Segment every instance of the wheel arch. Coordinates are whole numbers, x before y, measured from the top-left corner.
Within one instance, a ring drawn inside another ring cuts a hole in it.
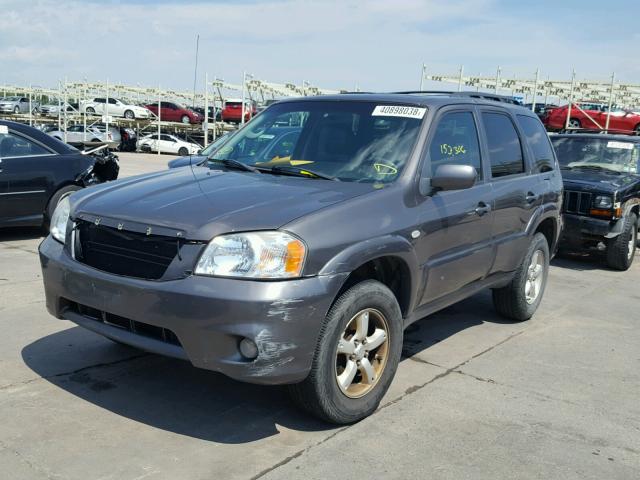
[[[334,301],[343,293],[352,286],[364,280],[371,279],[379,281],[388,287],[395,295],[402,312],[404,319],[410,314],[415,301],[415,290],[419,276],[417,270],[418,264],[412,243],[402,237],[386,236],[374,240],[370,240],[353,245],[332,258],[318,274],[323,275],[350,272],[335,297]]]

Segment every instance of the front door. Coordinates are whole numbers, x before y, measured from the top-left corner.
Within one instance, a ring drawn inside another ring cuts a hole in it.
[[[424,283],[420,304],[426,304],[482,279],[486,276],[493,259],[493,251],[491,237],[493,216],[492,207],[492,188],[490,183],[485,181],[476,117],[473,107],[457,108],[444,111],[434,123],[435,127],[430,134],[422,176],[431,178],[440,165],[453,164],[470,165],[477,169],[478,177],[475,186],[464,190],[435,192],[424,198],[419,208],[418,230],[414,234],[420,234],[416,243],[416,251],[423,271]]]

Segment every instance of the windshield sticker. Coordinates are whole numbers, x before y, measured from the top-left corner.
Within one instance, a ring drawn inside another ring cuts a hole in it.
[[[607,144],[607,148],[624,149],[628,150],[632,150],[634,145],[633,143],[622,142],[616,141],[609,141]]]
[[[374,108],[371,116],[383,116],[400,117],[418,119],[422,119],[426,111],[426,108],[413,107],[407,106],[379,105]]]
[[[440,150],[443,155],[453,156],[466,154],[466,150],[464,145],[450,145],[445,143],[440,145]]]
[[[374,163],[373,167],[374,167],[375,171],[380,175],[393,175],[397,174],[398,170],[394,166],[380,163]]]
[[[8,134],[8,126],[4,125],[0,125],[0,134]]]

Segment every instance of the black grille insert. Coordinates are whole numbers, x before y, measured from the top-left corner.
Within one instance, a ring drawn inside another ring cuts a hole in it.
[[[107,325],[125,330],[138,335],[150,338],[181,347],[181,343],[175,333],[168,329],[136,321],[77,303],[65,300],[67,308],[85,317]]]
[[[564,196],[563,210],[567,213],[588,214],[591,208],[592,202],[592,194],[587,192],[573,191],[565,191]]]
[[[146,279],[158,280],[162,277],[178,252],[180,245],[180,239],[120,230],[80,220],[77,225],[77,240],[75,250],[76,260],[100,270],[120,275]]]

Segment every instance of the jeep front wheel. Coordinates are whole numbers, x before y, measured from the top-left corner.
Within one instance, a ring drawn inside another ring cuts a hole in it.
[[[525,321],[532,317],[540,304],[546,285],[549,267],[549,247],[545,236],[541,233],[536,233],[533,238],[522,262],[516,271],[515,275],[511,282],[503,288],[493,289],[493,301],[496,311],[501,315],[513,321]]]
[[[341,295],[331,309],[322,326],[309,376],[302,382],[289,387],[291,397],[300,407],[323,420],[339,424],[347,424],[361,420],[375,411],[393,379],[401,355],[403,332],[401,311],[395,296],[385,285],[373,280],[367,280],[354,286]]]
[[[633,213],[624,218],[623,230],[619,235],[608,242],[607,249],[607,265],[611,268],[622,271],[628,270],[632,264],[637,246],[638,218]]]

